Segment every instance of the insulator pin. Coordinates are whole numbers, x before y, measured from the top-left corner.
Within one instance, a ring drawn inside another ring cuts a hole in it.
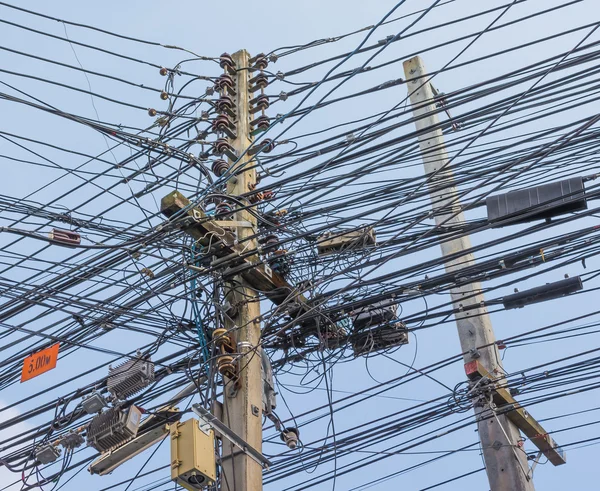
[[[222,201],[216,204],[215,213],[220,216],[223,216],[224,219],[231,219],[233,215],[233,208],[231,204],[224,201]]]
[[[260,53],[254,57],[249,62],[254,63],[253,68],[253,69],[260,70],[264,70],[268,67],[269,61],[266,57],[264,53]]]
[[[271,139],[266,138],[268,139],[263,139],[260,143],[262,151],[265,153],[269,153],[275,148],[276,144],[276,142]]]
[[[233,74],[235,73],[235,63],[232,57],[227,53],[223,53],[220,57],[219,65],[226,71]]]
[[[266,131],[270,126],[270,119],[267,115],[262,115],[250,122],[251,125],[257,127],[255,128],[262,131]]]
[[[226,138],[218,138],[216,142],[214,143],[213,148],[213,153],[217,155],[226,155],[233,160],[237,158],[234,148],[230,144]]]
[[[222,355],[217,358],[217,370],[223,377],[233,381],[237,380],[237,368],[234,361],[233,357],[226,355]]]
[[[226,112],[233,117],[235,115],[234,110],[235,104],[232,98],[227,95],[222,95],[216,102],[216,107],[219,112]]]
[[[236,364],[233,357],[231,356],[235,351],[232,339],[226,329],[216,329],[213,331],[212,338],[213,342],[220,353],[216,360],[218,372],[225,378],[236,381],[238,376],[238,372]]]
[[[270,105],[269,98],[266,94],[262,94],[250,101],[250,103],[255,105],[255,107],[249,112],[254,113],[268,109]]]
[[[261,73],[249,80],[249,82],[252,86],[250,90],[254,92],[261,89],[265,89],[269,84],[269,82],[267,76],[262,73]]]
[[[222,328],[219,328],[214,330],[212,334],[212,338],[213,342],[217,348],[222,349],[224,353],[233,353],[234,349],[233,344],[227,330]]]
[[[220,177],[226,173],[230,166],[228,162],[222,159],[218,159],[213,162],[212,166],[212,170],[215,175],[219,177]]]
[[[216,79],[214,86],[215,90],[219,91],[223,91],[227,90],[228,93],[235,94],[235,81],[229,74],[223,74]]]
[[[272,139],[267,139],[260,140],[260,142],[249,149],[249,155],[254,155],[260,152],[265,153],[269,153],[275,148],[276,144]]]
[[[292,450],[297,448],[299,440],[299,430],[294,427],[288,427],[283,430],[280,436],[281,440]]]
[[[222,114],[213,120],[212,127],[213,131],[218,132],[226,132],[227,136],[233,139],[235,136],[234,129],[235,131],[235,126],[227,114]]]

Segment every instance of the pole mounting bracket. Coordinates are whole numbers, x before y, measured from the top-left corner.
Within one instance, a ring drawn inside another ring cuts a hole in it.
[[[264,455],[246,442],[205,408],[198,404],[194,404],[192,407],[192,411],[201,419],[201,424],[205,424],[208,425],[219,432],[233,444],[258,463],[264,468],[268,470],[272,464]]]
[[[477,360],[474,360],[465,364],[465,371],[468,378],[472,381],[477,381],[482,378],[486,378],[493,382],[487,387],[491,390],[492,400],[493,404],[498,408],[494,411],[498,414],[505,414],[531,441],[548,460],[555,466],[566,464],[566,455],[562,448],[557,444],[549,434],[513,397],[508,389],[493,384],[498,378],[491,375],[485,367]]]

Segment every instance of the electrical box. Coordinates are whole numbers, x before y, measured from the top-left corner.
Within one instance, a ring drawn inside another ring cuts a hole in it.
[[[577,177],[562,181],[539,186],[527,189],[513,191],[500,195],[488,197],[486,203],[488,221],[495,227],[501,227],[505,225],[504,220],[511,218],[509,225],[549,218],[563,214],[587,209],[583,178]],[[518,215],[527,215],[522,217]]]
[[[171,479],[189,491],[195,491],[214,484],[216,479],[215,438],[213,430],[202,427],[197,419],[190,419],[183,423],[179,422],[173,424],[170,429],[171,449]]]
[[[43,464],[49,464],[55,461],[60,457],[61,453],[61,449],[58,448],[51,444],[45,444],[35,449],[35,456],[36,460]]]
[[[521,308],[527,305],[558,298],[575,292],[583,289],[583,284],[580,277],[576,276],[523,291],[512,294],[504,297],[503,302],[505,309],[510,309]]]
[[[122,410],[118,407],[111,408],[99,414],[92,419],[87,429],[87,444],[102,453],[107,452],[116,448],[130,440],[136,436],[139,426],[141,418],[141,413],[140,409],[132,405],[127,410]]]
[[[156,428],[144,432],[140,435],[128,442],[110,451],[103,454],[90,464],[88,471],[92,474],[97,474],[102,476],[108,474],[118,467],[165,438],[169,432],[168,426],[163,424]]]
[[[108,406],[106,400],[98,393],[94,392],[88,397],[82,400],[82,406],[85,412],[89,414],[95,414],[101,411],[103,408]]]
[[[373,226],[352,231],[345,232],[341,231],[337,232],[329,232],[322,235],[317,239],[317,246],[318,254],[323,256],[339,252],[346,250],[355,249],[359,250],[365,247],[376,245],[376,235]]]
[[[109,365],[109,375],[107,381],[107,387],[110,393],[119,399],[124,399],[138,392],[149,385],[155,380],[154,371],[154,365],[149,358],[143,358],[138,351],[138,358],[129,360],[113,368]]]
[[[389,300],[384,300],[361,308],[355,311],[355,314],[353,318],[352,317],[354,330],[359,330],[369,326],[373,326],[385,323],[396,318],[397,304],[392,303],[391,305]]]
[[[72,450],[79,447],[85,443],[85,441],[83,437],[79,431],[75,431],[71,430],[70,432],[60,438],[60,443],[64,448],[68,450]]]

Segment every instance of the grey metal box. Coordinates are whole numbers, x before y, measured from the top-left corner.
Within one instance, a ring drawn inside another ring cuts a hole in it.
[[[553,217],[558,215],[587,209],[587,204],[584,185],[582,177],[577,177],[566,180],[526,189],[513,191],[500,195],[488,197],[486,203],[488,220],[495,227],[526,222]],[[510,219],[509,223],[503,223],[505,219]]]
[[[120,399],[125,399],[140,391],[149,385],[155,380],[154,369],[154,365],[149,358],[142,358],[139,352],[137,358],[129,360],[115,367],[109,366],[109,374],[107,382],[107,387],[110,393]]]
[[[132,405],[128,409],[122,410],[118,407],[113,407],[94,417],[87,428],[87,444],[102,453],[114,449],[135,437],[137,433],[141,418],[141,412],[137,407]]]
[[[108,405],[106,401],[100,394],[96,393],[92,393],[89,397],[85,398],[82,402],[82,406],[86,413],[90,414],[94,414],[99,412]]]
[[[389,300],[384,300],[364,307],[356,311],[352,320],[354,329],[359,330],[369,326],[372,326],[382,324],[395,318],[397,310],[397,304],[392,303],[391,305]]]
[[[35,449],[35,458],[42,464],[48,464],[53,462],[57,460],[60,456],[61,450],[51,444],[46,444],[39,447]]]

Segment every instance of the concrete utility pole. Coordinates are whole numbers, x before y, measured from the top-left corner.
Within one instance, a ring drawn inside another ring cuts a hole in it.
[[[255,169],[245,169],[246,165],[256,153],[251,127],[256,126],[255,131],[263,130],[269,121],[264,112],[268,105],[268,98],[264,93],[264,87],[269,84],[263,72],[268,62],[263,54],[251,59],[244,49],[231,56],[225,53],[219,59],[224,72],[214,85],[219,90],[218,115],[213,122],[213,128],[220,134],[213,148],[214,154],[229,157],[229,164],[221,158],[213,162],[212,173],[227,180],[227,195],[219,205],[217,217],[207,214],[178,191],[171,192],[161,200],[161,212],[167,217],[187,217],[181,229],[195,239],[195,243],[214,257],[213,264],[222,264],[226,266],[225,295],[230,307],[225,314],[224,331],[214,339],[215,345],[224,350],[216,359],[217,368],[223,377],[224,384],[221,420],[230,436],[222,440],[221,491],[262,491],[262,466],[269,463],[262,455],[262,430],[263,396],[260,311],[259,292],[276,305],[287,303],[294,298],[294,316],[311,309],[306,298],[280,274],[259,258],[257,239],[246,239],[257,234],[257,215],[249,212],[246,198],[235,199],[255,189],[258,177]],[[249,198],[253,206],[266,197],[264,193],[257,192]],[[232,440],[243,447],[245,451],[233,446]]]
[[[460,208],[460,203],[456,200],[457,190],[453,183],[453,173],[446,165],[448,161],[443,134],[439,126],[434,94],[421,58],[417,56],[404,62],[404,70],[413,110],[426,176],[438,173],[429,181],[430,196],[436,224],[442,228],[462,225],[465,221],[462,211],[453,216]],[[487,406],[474,409],[478,420],[478,429],[491,491],[533,491],[534,487],[529,475],[529,468],[525,452],[517,444],[521,438],[517,427],[504,415],[488,417],[492,414]],[[490,318],[484,306],[477,309],[456,313],[456,320],[462,351],[467,353],[464,358],[466,363],[476,359],[492,374],[499,377],[504,373],[496,345]],[[481,283],[475,282],[451,289],[451,296],[454,308],[459,309],[462,304],[482,304]],[[468,235],[441,244],[442,254],[446,257],[472,248]],[[466,254],[457,259],[445,261],[446,272],[454,273],[475,264],[473,254]],[[491,346],[475,352],[476,347],[491,344]]]
[[[262,398],[261,355],[259,350],[261,330],[260,322],[254,321],[260,317],[260,302],[256,290],[251,288],[243,277],[237,275],[233,282],[228,282],[225,287],[229,302],[234,308],[235,315],[226,320],[225,328],[232,334],[237,343],[239,376],[233,397],[228,383],[225,388],[224,395],[223,422],[236,434],[257,451],[262,452]],[[235,176],[227,181],[227,191],[230,196],[237,196],[246,193],[256,184],[256,173],[254,169],[235,174],[237,169],[243,168],[250,159],[246,151],[253,141],[250,130],[250,106],[251,94],[249,89],[250,69],[250,57],[247,51],[241,50],[232,55],[236,67],[235,82],[236,138],[229,141],[238,156],[246,153],[232,169]],[[262,491],[262,466],[228,441],[223,440],[222,490],[227,491]],[[235,212],[234,221],[250,223],[253,227],[237,226],[237,236],[240,240],[255,233],[257,222],[256,217],[245,210]],[[247,243],[247,250],[256,250],[257,244],[255,239]]]

